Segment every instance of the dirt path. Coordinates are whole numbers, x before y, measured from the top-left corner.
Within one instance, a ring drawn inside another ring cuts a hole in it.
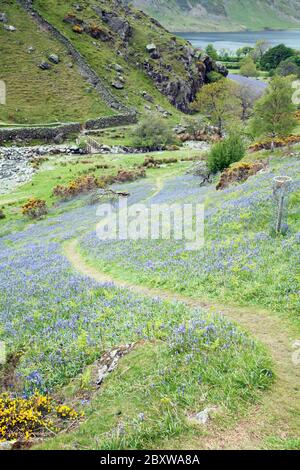
[[[224,314],[230,319],[236,322],[249,332],[266,346],[273,359],[276,378],[276,382],[270,391],[265,393],[260,404],[250,408],[242,420],[237,418],[231,426],[211,425],[207,436],[201,437],[186,441],[181,439],[175,442],[166,445],[184,449],[250,449],[265,448],[265,439],[273,437],[284,440],[299,437],[300,423],[300,365],[293,364],[292,355],[294,351],[293,344],[298,338],[297,333],[287,326],[283,320],[272,313],[254,308],[243,308],[220,305],[193,299],[165,290],[130,284],[125,281],[113,278],[109,275],[102,273],[87,264],[78,251],[78,240],[73,240],[65,246],[65,255],[78,272],[100,282],[111,282],[118,287],[129,289],[134,292],[151,297],[156,297],[183,302],[192,307],[200,307],[206,309],[214,309]]]

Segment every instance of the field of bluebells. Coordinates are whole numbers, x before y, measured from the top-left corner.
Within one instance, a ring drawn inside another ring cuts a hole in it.
[[[212,317],[203,312],[191,310],[181,303],[170,303],[157,298],[151,299],[115,287],[109,284],[100,284],[75,272],[64,255],[64,242],[82,236],[94,229],[96,221],[96,206],[84,205],[69,211],[65,208],[61,216],[51,217],[27,226],[25,230],[8,234],[0,238],[0,311],[1,319],[0,340],[5,342],[10,357],[21,354],[15,372],[15,376],[8,386],[12,393],[29,396],[37,390],[43,393],[51,392],[67,383],[109,348],[129,342],[144,340],[155,340],[170,342],[173,356],[180,356],[191,339],[190,351],[185,354],[187,360],[193,358],[194,353],[202,354],[205,367],[214,366],[214,358],[226,352],[227,361],[231,364],[230,374],[241,384],[241,377],[258,375],[257,388],[266,382],[266,377],[260,372],[268,362],[264,353],[254,342],[220,316]],[[129,204],[151,197],[155,189],[150,181],[127,185],[130,193]],[[244,367],[235,368],[237,354]],[[198,189],[187,188],[190,195]],[[205,354],[210,348],[214,353]]]
[[[100,268],[119,276],[128,278],[134,282],[163,287],[192,295],[246,304],[253,304],[279,311],[296,319],[300,308],[300,293],[299,289],[300,269],[300,173],[299,156],[281,158],[275,157],[271,160],[269,170],[250,179],[244,183],[217,193],[213,188],[200,189],[195,178],[188,176],[175,178],[166,183],[162,191],[148,202],[158,203],[191,202],[205,202],[205,247],[197,251],[187,251],[182,241],[153,241],[149,240],[125,241],[100,241],[94,231],[86,235],[81,240],[81,251],[89,261]],[[271,235],[276,212],[273,196],[273,178],[278,175],[287,175],[293,178],[289,201],[288,232],[282,238]]]

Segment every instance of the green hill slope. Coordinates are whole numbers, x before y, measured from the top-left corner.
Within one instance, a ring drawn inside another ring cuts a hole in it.
[[[83,121],[87,118],[93,118],[114,113],[100,98],[94,89],[81,77],[78,69],[63,46],[48,33],[40,29],[33,19],[14,2],[6,2],[0,2],[0,12],[5,11],[10,24],[18,29],[14,32],[7,31],[0,25],[0,42],[1,46],[0,65],[0,79],[5,81],[7,91],[6,106],[0,106],[0,121],[11,123],[45,123],[58,121],[62,122],[73,121]],[[52,66],[50,70],[42,70],[37,66],[48,58],[50,54],[57,54],[61,63]]]
[[[296,0],[255,0],[251,1],[245,0],[133,0],[133,4],[159,20],[165,26],[171,30],[176,31],[229,31],[249,29],[254,30],[261,30],[267,28],[274,29],[295,28],[300,26],[300,19],[299,2]]]
[[[209,61],[203,64],[186,41],[176,38],[145,14],[125,6],[119,0],[86,0],[77,5],[71,0],[49,0],[45,2],[41,0],[0,1],[0,13],[5,13],[6,19],[0,22],[1,53],[0,58],[0,80],[4,80],[7,86],[7,105],[0,107],[0,122],[17,123],[46,123],[58,121],[84,121],[88,119],[127,111],[133,108],[142,113],[153,112],[167,116],[177,116],[178,110],[186,112],[196,93],[206,80],[207,74],[214,65]],[[52,64],[48,57],[55,53],[60,59],[59,64]],[[39,67],[45,61],[51,67],[44,70]],[[7,30],[11,24],[16,29],[12,31]]]

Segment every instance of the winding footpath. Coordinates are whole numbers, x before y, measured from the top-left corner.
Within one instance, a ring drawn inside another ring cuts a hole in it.
[[[221,305],[215,302],[185,296],[165,289],[148,287],[144,285],[136,285],[125,280],[100,271],[89,264],[80,253],[78,238],[65,243],[64,249],[66,257],[77,272],[101,283],[113,283],[117,288],[128,289],[135,293],[153,298],[158,297],[165,300],[182,302],[192,308],[199,308],[210,311],[219,312],[242,327],[265,346],[273,361],[273,369],[275,373],[275,381],[270,390],[261,394],[261,401],[252,406],[248,406],[243,416],[237,416],[228,424],[216,424],[212,421],[205,432],[199,430],[199,436],[185,438],[181,436],[176,442],[166,443],[164,448],[189,449],[261,449],[268,448],[268,439],[277,438],[276,446],[278,449],[278,439],[283,441],[282,448],[285,448],[284,440],[299,438],[300,420],[300,366],[293,363],[292,356],[295,351],[293,344],[300,339],[300,332],[277,314],[255,307],[242,307],[230,305]],[[164,185],[164,179],[158,178],[155,181],[154,193],[143,201],[147,201],[163,191]],[[108,222],[104,220],[101,225]]]
[[[231,426],[218,427],[211,423],[208,434],[187,442],[179,439],[177,448],[200,449],[252,449],[265,448],[265,439],[275,436],[284,440],[298,435],[300,423],[300,365],[296,366],[292,362],[293,344],[298,335],[291,328],[284,324],[283,319],[269,312],[255,308],[242,308],[234,306],[221,306],[215,303],[207,302],[200,299],[194,299],[165,290],[132,284],[99,271],[88,264],[80,254],[78,248],[78,240],[73,240],[65,246],[65,254],[76,271],[99,282],[110,282],[119,288],[128,289],[136,293],[151,297],[159,297],[167,300],[183,302],[192,307],[218,311],[248,331],[258,340],[265,345],[274,362],[276,380],[271,390],[263,394],[261,403],[250,408],[242,419],[235,419]]]

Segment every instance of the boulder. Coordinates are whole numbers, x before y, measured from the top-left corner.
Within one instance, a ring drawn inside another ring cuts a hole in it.
[[[124,84],[121,81],[117,80],[112,82],[112,86],[116,89],[120,90],[124,88]]]
[[[124,41],[128,41],[132,34],[132,29],[129,22],[123,17],[119,16],[116,13],[104,11],[96,7],[94,9],[99,16],[101,16],[102,20],[109,26],[111,30],[118,34],[120,38]]]
[[[51,54],[48,56],[48,60],[54,64],[58,64],[60,61],[60,59],[58,55],[56,54]]]
[[[150,43],[152,44],[148,44],[146,47],[146,50],[150,53],[154,53],[152,52],[156,51],[157,48],[155,44],[154,43]]]
[[[150,53],[150,55],[151,59],[156,60],[160,59],[161,57],[160,52],[159,54],[158,50],[154,50],[154,51]]]
[[[47,70],[51,69],[51,64],[50,64],[47,62],[43,62],[39,64],[38,67],[42,70]]]
[[[9,25],[5,24],[4,27],[4,29],[10,32],[13,32],[17,30],[17,28],[11,25]]]

